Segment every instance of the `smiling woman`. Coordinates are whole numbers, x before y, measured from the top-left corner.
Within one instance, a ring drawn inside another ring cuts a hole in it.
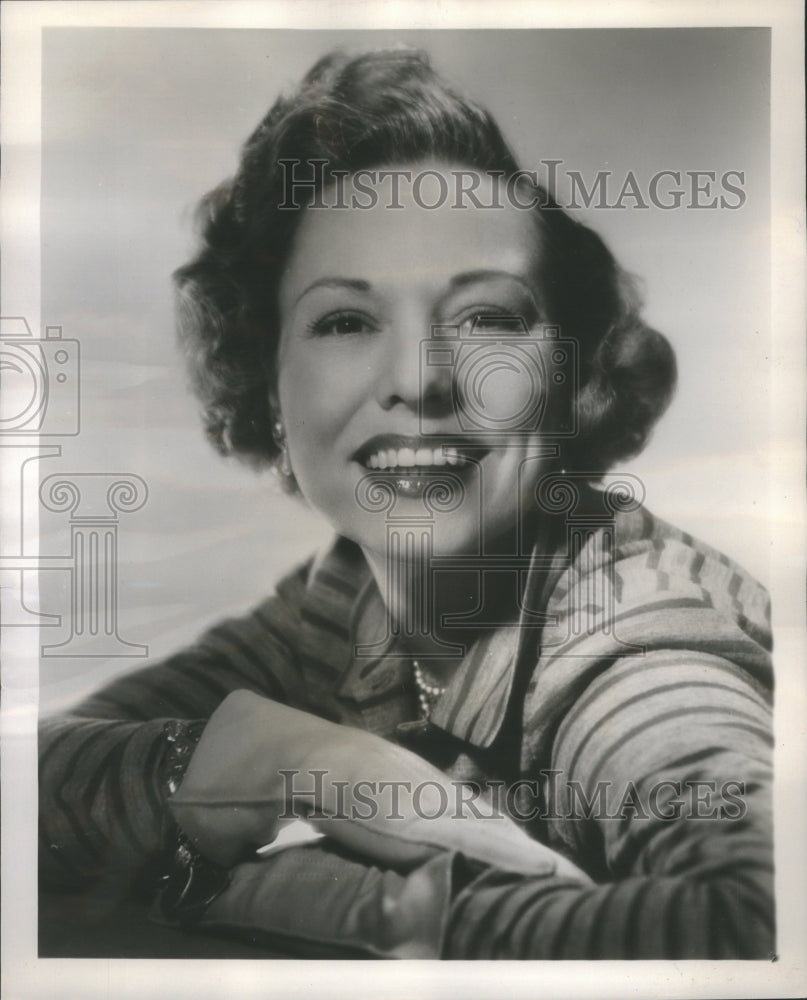
[[[277,407],[284,420],[292,468],[303,495],[345,535],[372,553],[378,580],[385,579],[386,543],[385,514],[368,512],[356,502],[356,489],[370,468],[396,470],[396,495],[411,501],[416,516],[431,470],[450,464],[466,491],[465,501],[449,513],[435,512],[435,551],[471,553],[479,547],[481,510],[490,541],[515,531],[521,493],[524,506],[541,470],[541,462],[531,461],[529,477],[518,478],[526,460],[541,456],[545,438],[540,419],[525,429],[522,422],[501,419],[526,408],[538,390],[550,409],[556,409],[557,386],[534,386],[533,370],[501,366],[501,338],[513,340],[507,320],[517,318],[525,323],[523,338],[540,354],[550,342],[534,336],[542,315],[534,292],[538,253],[535,224],[513,207],[491,213],[424,209],[408,199],[397,213],[383,207],[307,213],[298,230],[281,285],[278,362]],[[450,347],[473,344],[474,362],[485,376],[476,427],[464,428],[458,415],[468,411],[461,374],[454,363],[427,363],[435,351]],[[432,338],[432,330],[455,335]],[[331,276],[336,262],[343,277]]]
[[[767,597],[762,587],[721,554],[648,513],[635,478],[611,474],[613,464],[638,452],[672,396],[676,367],[669,343],[641,320],[637,295],[598,236],[569,217],[518,166],[492,117],[451,89],[416,51],[322,58],[293,95],[279,99],[244,146],[238,173],[202,202],[199,252],[178,274],[180,332],[212,443],[257,465],[273,465],[283,484],[326,518],[337,535],[333,545],[287,577],[251,615],[219,624],[190,649],[110,685],[66,715],[42,724],[42,879],[70,883],[111,878],[152,891],[162,876],[158,920],[227,931],[290,953],[449,958],[754,957],[773,951],[769,778],[771,668]],[[260,850],[297,818],[325,836],[313,843]],[[477,199],[432,198],[435,191],[472,191]]]

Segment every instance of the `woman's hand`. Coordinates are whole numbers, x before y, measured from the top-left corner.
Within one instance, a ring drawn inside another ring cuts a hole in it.
[[[458,851],[470,858],[505,870],[537,875],[567,875],[587,884],[589,878],[562,856],[531,839],[505,815],[479,818],[461,796],[461,787],[417,755],[370,733],[332,723],[243,690],[231,693],[211,716],[190,763],[181,788],[168,802],[178,822],[203,855],[228,867],[275,839],[282,822],[304,817],[318,830],[376,864],[408,871],[443,850]]]

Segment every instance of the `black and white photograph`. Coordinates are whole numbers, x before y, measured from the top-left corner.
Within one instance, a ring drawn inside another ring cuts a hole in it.
[[[348,4],[15,4],[3,11],[4,254],[0,325],[3,638],[3,950],[9,996],[155,996],[410,995],[607,996],[798,996],[804,988],[805,875],[804,130],[803,11],[795,4],[618,5],[494,5]]]

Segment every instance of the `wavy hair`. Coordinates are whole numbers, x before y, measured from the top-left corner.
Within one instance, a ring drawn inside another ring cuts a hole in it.
[[[286,179],[280,161],[326,161],[320,179],[323,188],[338,170],[352,172],[396,163],[440,160],[511,178],[520,169],[496,122],[486,110],[456,92],[432,69],[425,54],[409,50],[373,51],[353,58],[336,51],[319,60],[292,94],[280,97],[244,144],[237,173],[205,196],[197,209],[198,251],[191,261],[175,272],[178,332],[210,442],[223,454],[234,454],[258,467],[273,463],[278,455],[270,403],[279,333],[277,300],[279,283],[297,225],[317,191],[309,189],[299,211],[282,209]],[[617,461],[638,454],[671,398],[676,378],[675,356],[666,338],[643,323],[634,283],[619,267],[600,237],[562,210],[541,187],[533,213],[544,252],[539,290],[550,321],[578,343],[580,374],[576,405],[578,434],[564,449],[564,466],[598,477]]]

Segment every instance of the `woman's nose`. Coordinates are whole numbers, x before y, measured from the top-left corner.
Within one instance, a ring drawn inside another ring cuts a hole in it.
[[[430,347],[434,340],[429,320],[411,316],[402,319],[387,331],[376,387],[377,397],[382,408],[388,410],[398,406],[403,406],[426,417],[438,417],[451,412],[453,387],[453,364],[435,364]]]

